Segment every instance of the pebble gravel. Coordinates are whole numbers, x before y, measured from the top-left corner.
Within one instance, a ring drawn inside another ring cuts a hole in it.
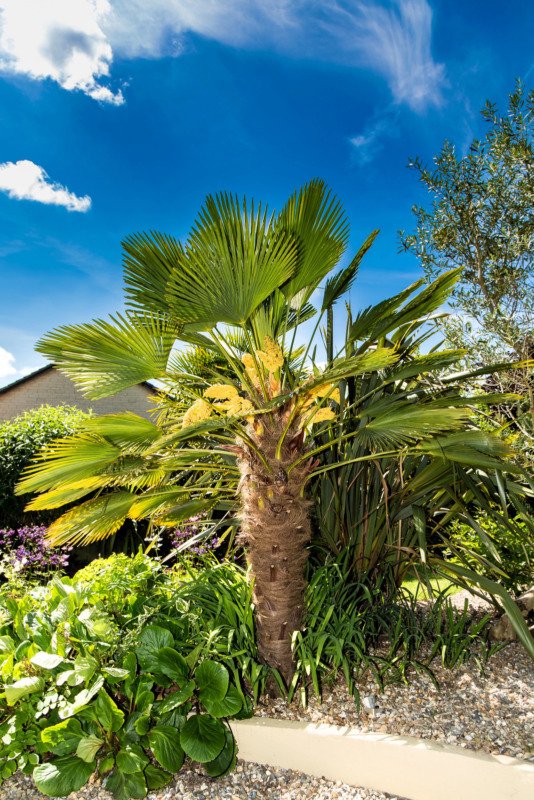
[[[348,785],[319,778],[314,778],[293,770],[268,768],[250,761],[238,765],[231,775],[216,779],[209,778],[200,768],[186,766],[166,788],[148,794],[148,800],[404,800],[403,798],[387,795],[377,791],[355,788]],[[16,772],[0,789],[0,800],[45,800],[46,796],[37,791],[31,777]],[[93,784],[69,795],[67,800],[113,800],[112,795],[100,786]]]
[[[512,642],[487,661],[484,676],[473,659],[457,669],[447,670],[433,663],[432,669],[439,686],[439,691],[425,673],[412,674],[407,684],[392,684],[380,693],[372,676],[366,676],[357,687],[361,697],[368,699],[358,707],[342,682],[324,691],[322,700],[311,697],[306,708],[298,704],[267,698],[256,710],[256,715],[283,719],[304,720],[348,726],[359,731],[414,736],[452,744],[468,749],[507,755],[534,762],[534,664],[520,644]],[[239,762],[236,771],[224,778],[210,779],[199,765],[186,765],[169,786],[148,795],[148,800],[356,800],[408,800],[374,791],[308,776],[296,771],[267,767],[255,763]],[[0,790],[0,800],[37,800],[45,797],[36,789],[31,777],[17,773],[4,783]],[[70,795],[67,800],[112,800],[112,795],[96,782]],[[473,611],[484,611],[481,601],[473,599]],[[456,602],[463,602],[461,595]]]

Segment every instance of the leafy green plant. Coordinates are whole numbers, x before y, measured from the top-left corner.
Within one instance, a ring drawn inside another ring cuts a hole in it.
[[[504,647],[506,643],[497,643],[489,644],[485,635],[490,617],[489,613],[476,622],[471,619],[468,610],[468,599],[465,600],[463,608],[459,610],[454,608],[450,600],[443,601],[444,595],[440,595],[439,601],[433,605],[428,616],[428,624],[432,632],[432,649],[428,659],[429,663],[436,657],[440,658],[443,667],[451,669],[466,663],[472,656],[477,663],[483,675],[484,666],[490,656],[494,654]]]
[[[104,776],[106,786],[118,800],[145,796],[147,792],[164,786],[182,766],[185,755],[205,765],[207,773],[215,777],[233,768],[237,749],[225,718],[251,715],[253,706],[224,664],[208,657],[203,646],[191,648],[175,638],[182,630],[165,617],[165,605],[169,599],[172,582],[168,576],[161,576],[161,594],[144,601],[139,574],[140,558],[130,568],[132,594],[117,611],[114,597],[102,597],[103,585],[56,579],[47,587],[37,588],[18,601],[6,594],[3,598],[0,669],[5,683],[0,699],[0,776],[7,777],[17,768],[33,773],[38,789],[53,796],[64,796],[79,789],[95,771]],[[124,641],[124,621],[131,620],[130,641]],[[156,614],[158,624],[145,621]]]
[[[37,346],[92,399],[107,397],[144,379],[159,379],[166,393],[155,424],[132,414],[107,415],[87,422],[80,435],[53,445],[27,473],[18,490],[43,492],[30,505],[35,510],[77,503],[50,526],[49,535],[56,543],[100,541],[118,530],[127,519],[171,528],[202,512],[231,515],[240,525],[240,538],[254,577],[254,610],[259,654],[290,686],[295,668],[291,636],[303,626],[307,542],[311,535],[310,505],[305,495],[311,479],[338,468],[338,463],[317,464],[317,456],[332,448],[332,440],[357,443],[358,462],[422,454],[471,467],[513,473],[512,453],[499,439],[472,429],[470,404],[456,391],[433,394],[423,382],[412,391],[415,376],[447,368],[462,356],[461,352],[411,353],[409,363],[403,358],[411,324],[443,306],[459,275],[459,269],[439,276],[429,288],[419,282],[353,319],[349,338],[335,355],[331,343],[325,368],[316,363],[314,342],[324,317],[331,330],[334,305],[353,284],[361,260],[377,235],[375,230],[345,267],[338,266],[349,239],[348,221],[341,204],[317,178],[291,195],[279,213],[268,217],[263,208],[225,194],[208,197],[185,243],[159,233],[130,235],[124,242],[127,312],[107,320],[63,327],[45,336]],[[218,356],[196,374],[183,371],[184,359],[175,355],[177,341],[201,346]],[[315,327],[305,348],[295,345],[298,325],[314,317]],[[533,655],[534,645],[522,618],[515,616],[514,625]],[[349,389],[362,379],[375,390],[374,402],[366,403],[366,395]],[[339,428],[347,408],[358,424],[346,431]],[[386,402],[391,384],[402,384],[402,392],[393,403]],[[324,286],[319,310],[308,302],[322,282]],[[398,336],[393,342],[387,335],[391,318],[395,318]],[[348,384],[350,402],[342,404],[340,391]],[[324,443],[323,432],[334,437]]]
[[[423,671],[438,685],[430,667],[437,657],[446,669],[457,667],[473,656],[482,671],[487,659],[500,649],[501,645],[489,645],[487,639],[489,615],[477,622],[472,621],[466,609],[460,612],[453,608],[444,591],[438,593],[432,604],[424,609],[418,606],[417,596],[396,588],[396,577],[393,569],[382,571],[378,579],[372,575],[361,575],[359,580],[352,583],[347,582],[348,564],[351,555],[349,550],[318,568],[310,579],[304,630],[294,635],[296,673],[289,692],[290,698],[299,692],[304,704],[309,691],[320,696],[323,686],[334,684],[342,673],[350,693],[359,701],[358,683],[367,671],[373,675],[379,688],[397,681],[407,682],[409,673]]]
[[[315,552],[320,561],[320,550],[336,557],[342,551],[347,552],[347,581],[358,581],[360,575],[379,576],[383,570],[392,570],[398,587],[412,564],[431,563],[434,552],[440,556],[444,547],[455,548],[457,540],[450,537],[450,521],[460,516],[465,530],[471,527],[473,542],[488,539],[475,517],[484,514],[501,533],[501,538],[533,539],[534,527],[524,510],[533,492],[526,480],[521,483],[506,478],[501,469],[508,445],[479,429],[480,404],[493,401],[491,395],[466,390],[465,375],[445,374],[459,356],[459,351],[434,351],[423,357],[419,352],[433,331],[428,325],[428,315],[435,307],[439,287],[433,284],[407,304],[406,299],[415,286],[354,316],[348,306],[345,351],[360,357],[378,343],[390,346],[398,355],[398,361],[381,375],[370,373],[342,381],[341,413],[338,424],[319,431],[315,437],[322,466],[316,470],[311,482],[315,506]],[[465,425],[461,434],[422,438],[415,447],[406,447],[400,452],[366,458],[370,445],[366,428],[378,408],[381,418],[371,425],[373,435],[395,437],[401,442],[410,433],[415,417],[419,427],[431,426],[435,408],[440,406],[464,415]],[[490,542],[485,577],[500,581],[501,563]],[[514,504],[523,521],[519,527],[508,518],[508,506]],[[327,352],[333,352],[332,326],[326,330]],[[516,395],[492,397],[501,403],[517,401]],[[387,429],[395,416],[395,431]],[[476,565],[476,557],[468,563],[472,570]]]

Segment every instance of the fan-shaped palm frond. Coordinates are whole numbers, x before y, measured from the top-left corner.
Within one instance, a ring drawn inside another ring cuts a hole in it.
[[[177,324],[160,315],[139,314],[126,317],[118,315],[107,321],[101,320],[79,325],[63,326],[41,338],[36,346],[36,350],[45,355],[70,377],[85,394],[92,399],[104,398],[144,381],[164,376],[169,355],[179,333]]]
[[[290,233],[297,245],[297,261],[292,276],[284,285],[280,287],[286,298],[292,298],[305,288],[317,286],[324,276],[336,266],[348,243],[349,227],[345,214],[340,202],[328,191],[324,182],[319,179],[313,179],[298,192],[294,192],[278,216],[277,225],[280,230]]]
[[[296,264],[296,249],[294,239],[286,233],[277,231],[260,205],[255,213],[253,203],[249,211],[245,200],[241,209],[237,200],[225,193],[214,197],[209,196],[192,230],[183,256],[171,273],[167,282],[166,299],[176,319],[201,325],[207,330],[222,322],[232,325],[243,325],[262,302],[281,284],[293,274]]]

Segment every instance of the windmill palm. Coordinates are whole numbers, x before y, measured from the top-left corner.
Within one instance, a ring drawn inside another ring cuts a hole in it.
[[[158,233],[132,235],[124,242],[127,313],[107,320],[60,328],[43,338],[37,346],[91,398],[104,398],[143,380],[158,379],[164,386],[157,423],[128,414],[97,418],[86,425],[82,434],[52,445],[22,483],[21,490],[45,492],[30,504],[32,508],[56,508],[66,503],[79,502],[54,523],[48,532],[55,542],[89,542],[111,535],[125,520],[147,518],[157,526],[172,526],[200,511],[220,510],[239,516],[241,534],[254,580],[254,597],[259,655],[289,683],[293,674],[292,635],[303,625],[306,549],[311,533],[306,485],[318,466],[314,438],[339,419],[341,408],[340,382],[360,375],[385,377],[399,359],[397,348],[377,337],[374,347],[353,355],[345,348],[322,369],[315,363],[312,344],[323,316],[352,284],[360,261],[377,232],[373,233],[348,265],[327,279],[319,312],[309,302],[321,282],[336,267],[348,243],[349,228],[342,206],[317,179],[293,194],[279,214],[268,217],[266,211],[224,194],[208,198],[185,244]],[[410,444],[463,428],[467,415],[466,409],[428,404],[417,413],[376,406],[360,429],[367,445],[362,461],[378,454],[394,455]],[[451,272],[418,297],[421,315],[431,313],[444,301],[457,276]],[[213,357],[191,373],[189,360],[174,348],[178,342],[200,347]],[[315,327],[307,345],[302,346],[299,325],[315,317]],[[442,364],[450,363],[450,354],[442,356]]]

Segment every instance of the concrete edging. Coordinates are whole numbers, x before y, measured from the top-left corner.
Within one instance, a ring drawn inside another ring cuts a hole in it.
[[[241,759],[271,766],[298,770],[308,774],[416,800],[532,800],[534,796],[534,763],[506,756],[495,756],[425,739],[376,733],[360,733],[348,727],[256,717],[249,720],[231,722],[231,727],[237,742]]]

